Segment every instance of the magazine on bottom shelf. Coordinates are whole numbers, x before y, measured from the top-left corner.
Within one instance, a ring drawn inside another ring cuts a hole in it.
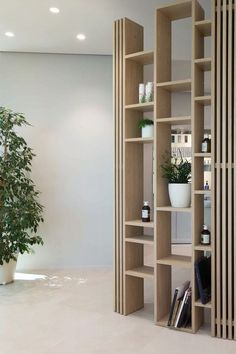
[[[179,320],[181,312],[184,309],[186,316],[188,311],[187,312],[186,304],[184,308],[183,307],[184,303],[183,302],[186,297],[186,294],[190,288],[190,281],[185,281],[184,283],[175,289],[173,299],[171,305],[167,326],[172,327],[176,327],[177,322],[178,323],[183,323],[185,318],[181,318],[181,320]],[[188,302],[190,301],[188,298]]]

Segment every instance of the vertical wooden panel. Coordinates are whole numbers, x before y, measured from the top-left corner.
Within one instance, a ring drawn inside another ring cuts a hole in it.
[[[226,99],[227,81],[226,75],[227,67],[227,10],[227,5],[226,0],[223,0],[223,10],[222,45],[222,105],[221,109],[222,129],[221,133],[222,135],[222,182],[221,186],[222,198],[222,222],[221,226],[222,238],[222,245],[221,249],[222,257],[222,330],[223,328],[222,335],[225,340],[227,334],[226,325],[227,318],[226,314],[227,306],[226,302],[227,296],[227,277],[226,254],[227,237],[226,222],[226,165],[227,161],[226,154],[226,141],[227,113],[227,103]]]
[[[232,284],[232,142],[233,144],[232,137],[232,0],[228,0],[228,36],[227,34],[228,42],[228,67],[227,65],[228,73],[228,103],[227,107],[228,119],[227,133],[228,147],[228,178],[227,183],[228,192],[227,194],[228,198],[227,219],[228,219],[226,224],[228,228],[227,230],[228,238],[228,246],[227,250],[228,258],[228,273],[227,271],[228,279],[228,295],[227,299],[228,319],[228,338],[232,340],[232,289],[233,291]]]
[[[215,143],[216,149],[216,156],[215,160],[216,168],[216,286],[217,316],[216,315],[217,323],[217,336],[221,338],[221,192],[220,194],[221,186],[221,173],[220,169],[221,157],[221,136],[220,132],[221,126],[221,1],[219,0],[217,2],[217,36],[216,41],[217,45],[216,62],[216,80],[217,84],[216,103],[216,139]]]

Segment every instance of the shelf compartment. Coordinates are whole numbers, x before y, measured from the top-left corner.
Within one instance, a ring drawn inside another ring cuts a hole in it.
[[[153,138],[144,138],[138,137],[140,138],[129,138],[125,139],[125,142],[128,143],[142,143],[140,144],[144,143],[142,144],[149,143],[153,143],[154,139],[153,141]]]
[[[195,189],[194,194],[203,195],[211,195],[211,190],[196,190]]]
[[[167,322],[169,317],[169,314],[165,316],[161,319],[157,321],[157,325],[173,330],[182,331],[182,332],[193,333],[192,328],[190,327],[184,327],[176,328],[172,326],[167,326]]]
[[[212,307],[211,301],[207,302],[209,303],[203,304],[201,302],[199,298],[197,301],[195,301],[194,305],[198,307],[208,308],[211,309]]]
[[[154,276],[154,268],[149,266],[142,266],[140,267],[139,267],[128,270],[125,271],[125,274],[128,275],[140,278],[153,278]]]
[[[191,266],[191,257],[189,256],[185,256],[172,254],[166,257],[160,258],[162,259],[157,260],[157,264],[173,266],[177,266],[185,268],[190,268]]]
[[[195,102],[196,102],[203,105],[211,105],[211,95],[208,95],[204,96],[199,96],[195,97]]]
[[[135,220],[125,221],[125,225],[130,226],[146,227],[147,228],[154,228],[154,223],[153,221],[147,222],[142,222],[141,218],[140,220]]]
[[[209,158],[213,157],[212,156],[211,153],[204,153],[200,152],[202,153],[194,153],[194,157]]]
[[[191,17],[192,13],[192,2],[190,1],[183,1],[177,4],[165,5],[161,7],[160,8],[159,6],[157,11],[159,11],[162,13],[172,21],[180,19],[185,19],[183,18]]]
[[[145,103],[139,103],[128,105],[125,106],[125,109],[130,110],[138,111],[143,112],[152,112],[154,109],[154,102],[147,102]]]
[[[159,123],[164,123],[172,125],[190,125],[191,123],[191,116],[183,116],[181,117],[176,117],[160,118],[156,119],[156,122]]]
[[[208,37],[206,36],[211,36],[211,24],[212,26],[211,20],[201,20],[203,21],[199,21],[195,22],[195,24],[196,28],[200,31],[202,35]]]
[[[199,59],[195,59],[195,64],[203,71],[209,71],[211,70],[211,66],[212,60],[211,58],[201,58]]]
[[[191,91],[191,79],[188,79],[184,80],[180,80],[172,81],[157,83],[157,88],[161,88],[172,92],[181,91]]]
[[[138,52],[126,55],[125,58],[126,59],[134,61],[142,65],[149,65],[154,63],[154,52],[152,51],[140,51],[142,52]]]
[[[192,211],[191,207],[187,208],[180,208],[169,206],[160,206],[156,208],[157,211],[170,212],[190,212]]]
[[[194,249],[197,251],[204,251],[211,252],[212,250],[212,249],[211,245],[204,245],[201,244],[194,246]]]
[[[125,239],[125,242],[136,243],[149,245],[153,245],[154,241],[154,237],[149,235],[143,235],[139,236],[127,237]]]

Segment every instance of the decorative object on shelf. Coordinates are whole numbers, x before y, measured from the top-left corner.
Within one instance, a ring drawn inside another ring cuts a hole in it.
[[[210,188],[209,189],[209,184],[207,180],[204,186],[204,190],[209,190]]]
[[[180,153],[180,158],[171,156],[168,153],[167,156],[163,156],[164,162],[161,166],[163,173],[162,177],[166,178],[168,181],[168,188],[170,201],[172,207],[176,207],[185,208],[189,207],[191,202],[191,184],[189,183],[191,179],[191,163],[188,161],[183,159]]]
[[[211,241],[210,240],[210,231],[208,229],[207,225],[203,225],[203,229],[201,233],[201,244],[204,245],[210,245]]]
[[[40,223],[43,222],[42,213],[43,209],[42,205],[38,202],[39,192],[36,190],[34,182],[30,179],[29,174],[31,171],[31,165],[34,154],[23,138],[17,133],[19,128],[28,124],[23,114],[14,112],[6,108],[0,107],[0,141],[1,145],[0,160],[0,168],[1,172],[0,181],[0,231],[1,235],[0,242],[0,284],[6,284],[13,281],[18,254],[29,253],[33,244],[43,244],[42,238],[36,234]]]
[[[211,257],[207,257],[203,256],[202,257],[198,259],[195,263],[195,271],[197,288],[198,290],[200,299],[202,304],[205,304],[210,301],[211,297]]]
[[[154,91],[154,83],[152,82],[147,82],[145,89],[145,98],[146,102],[151,102],[153,101]]]
[[[144,83],[140,83],[139,86],[139,103],[144,103],[146,102],[145,91],[145,85]]]
[[[173,327],[175,324],[178,313],[178,311],[180,308],[181,301],[182,301],[186,290],[188,289],[190,285],[190,281],[185,281],[182,285],[175,288],[175,290],[171,306],[168,320],[167,325],[169,327]]]
[[[211,151],[211,141],[208,134],[204,134],[204,140],[203,138],[201,149],[203,153],[210,153]]]
[[[153,138],[154,132],[154,128],[153,121],[147,118],[143,118],[139,123],[138,127],[141,129],[141,134],[142,138]]]
[[[150,202],[146,201],[145,200],[144,205],[142,208],[142,222],[150,222],[150,210],[149,203]]]

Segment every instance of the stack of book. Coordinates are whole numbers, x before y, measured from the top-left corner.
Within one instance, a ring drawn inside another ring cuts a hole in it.
[[[183,327],[187,327],[191,322],[191,301],[192,293],[190,285],[190,281],[186,281],[180,286],[176,288],[174,294],[170,310],[169,318],[168,319],[167,326],[177,328]]]

